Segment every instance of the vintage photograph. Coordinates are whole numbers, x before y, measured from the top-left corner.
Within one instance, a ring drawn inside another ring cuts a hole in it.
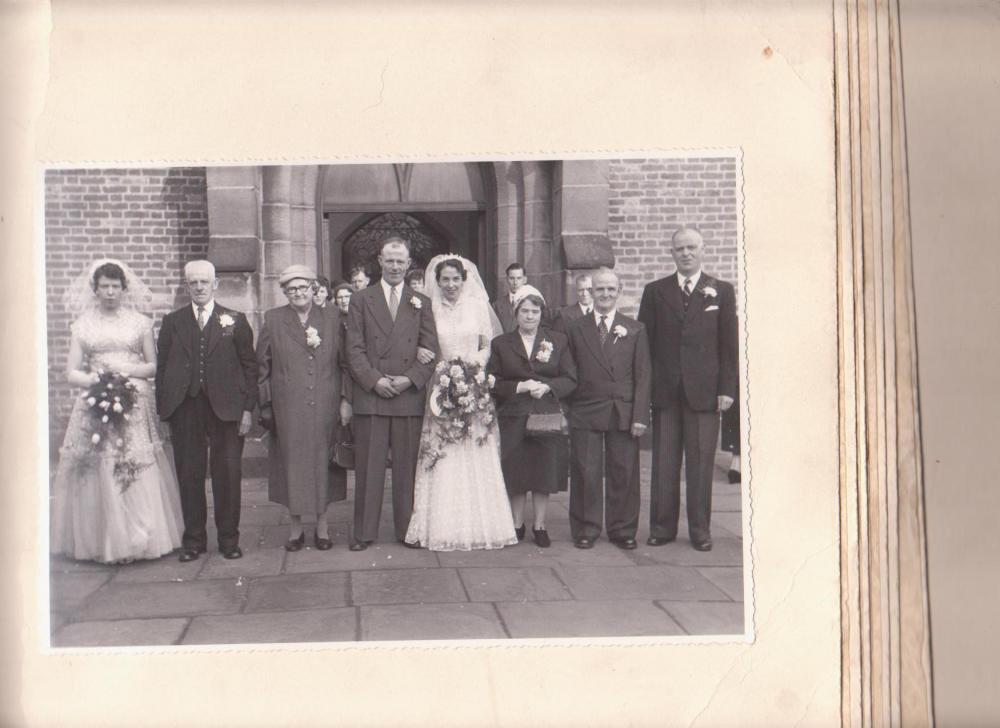
[[[531,639],[753,640],[747,390],[741,153],[730,149],[608,158],[189,167],[49,168],[44,173],[44,265],[46,288],[49,475],[49,593],[50,643],[52,648]]]

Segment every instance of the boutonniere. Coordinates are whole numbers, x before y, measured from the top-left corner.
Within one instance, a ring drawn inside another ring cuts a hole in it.
[[[218,316],[218,322],[222,330],[223,335],[231,335],[235,324],[235,319],[227,313],[223,313]]]
[[[417,296],[413,296],[410,300],[411,305],[417,310],[420,310],[422,307],[422,302]]]
[[[705,286],[702,290],[703,295],[708,298],[714,298],[717,296],[717,292],[715,288],[711,286]]]
[[[627,330],[623,325],[619,324],[613,327],[612,332],[615,338],[614,343],[618,340],[627,336]]]
[[[539,349],[536,355],[536,360],[542,363],[547,363],[550,359],[554,348],[552,343],[547,340],[543,340],[539,345]]]
[[[318,348],[322,342],[317,330],[311,326],[305,329],[306,338],[306,342],[308,346],[314,349]]]

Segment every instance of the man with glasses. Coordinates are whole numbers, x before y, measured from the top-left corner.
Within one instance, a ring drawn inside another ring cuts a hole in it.
[[[156,382],[156,397],[159,416],[169,422],[180,491],[184,526],[180,562],[193,561],[207,550],[206,473],[210,463],[215,522],[219,549],[225,559],[240,559],[239,526],[241,499],[241,462],[244,440],[252,425],[252,415],[257,399],[257,370],[252,330],[244,314],[218,304],[213,298],[219,283],[212,263],[203,259],[187,263],[184,273],[191,304],[165,315],[158,339]]]

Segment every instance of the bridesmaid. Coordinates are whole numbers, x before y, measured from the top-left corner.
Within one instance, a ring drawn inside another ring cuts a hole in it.
[[[543,295],[533,286],[524,284],[514,293],[513,312],[517,326],[515,330],[498,336],[493,341],[489,370],[496,378],[495,393],[501,444],[501,462],[517,536],[523,540],[525,533],[524,514],[528,491],[532,494],[534,542],[540,547],[547,548],[552,543],[546,528],[546,512],[550,493],[567,490],[568,466],[568,440],[565,434],[534,436],[525,429],[529,414],[561,414],[561,402],[576,388],[576,369],[565,334],[540,326],[545,310]]]

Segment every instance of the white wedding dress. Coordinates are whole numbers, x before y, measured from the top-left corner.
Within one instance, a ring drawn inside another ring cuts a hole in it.
[[[482,446],[475,442],[485,429],[477,420],[473,426],[473,437],[460,443],[444,445],[444,455],[428,470],[428,458],[418,457],[414,496],[414,508],[405,541],[437,551],[496,549],[517,543],[513,522],[499,457],[499,434],[496,424]],[[470,273],[459,301],[452,306],[439,295],[431,295],[441,359],[460,358],[485,364],[489,357],[489,348],[479,350],[481,336],[490,342],[494,331],[484,290],[477,296],[482,284]],[[424,420],[421,443],[431,436],[437,423],[428,408]],[[425,280],[433,282],[435,278],[432,261]],[[475,267],[465,260],[466,267]]]

